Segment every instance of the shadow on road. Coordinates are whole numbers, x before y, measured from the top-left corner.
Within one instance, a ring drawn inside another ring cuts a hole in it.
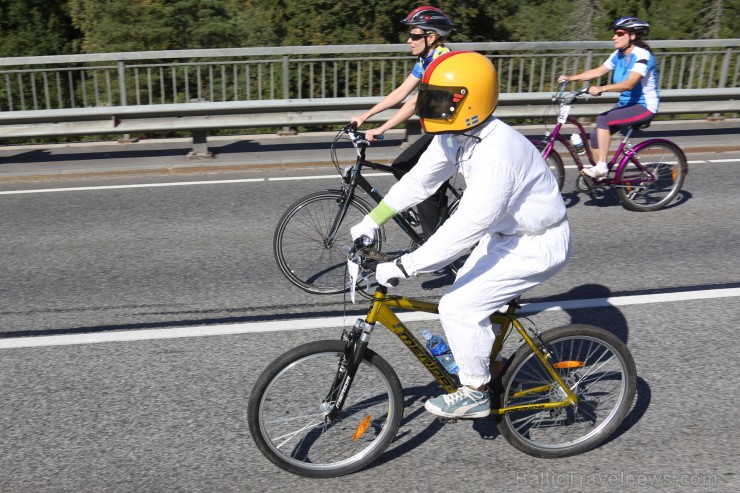
[[[70,148],[59,144],[37,149],[12,154],[12,147],[3,148],[2,162],[9,164],[21,164],[88,161],[101,161],[107,159],[122,160],[186,156],[192,149],[192,143],[186,142],[117,144],[103,141],[99,146],[76,147],[74,151],[64,152]],[[328,160],[332,138],[327,136],[325,140],[309,142],[292,137],[261,139],[246,139],[231,141],[224,143],[214,140],[208,142],[208,149],[215,156],[219,155],[280,152],[326,151],[326,156]],[[373,143],[373,148],[386,147],[397,147],[403,140],[391,139]],[[351,144],[347,142],[336,147],[351,149]]]
[[[440,390],[439,385],[434,381],[425,386],[410,387],[404,389],[405,398],[403,410],[407,411],[413,407],[417,407],[413,411],[404,415],[399,432],[392,443],[397,443],[410,436],[408,440],[384,452],[377,461],[372,464],[371,468],[390,462],[412,451],[424,443],[443,427],[444,423],[427,413],[422,404],[424,400],[438,394]],[[414,419],[427,419],[429,423],[424,429],[414,435],[406,428]]]
[[[643,416],[646,412],[651,402],[651,390],[649,384],[642,378],[638,375],[637,382],[635,401],[632,409],[614,433],[605,440],[600,446],[602,446],[620,437],[633,427]]]

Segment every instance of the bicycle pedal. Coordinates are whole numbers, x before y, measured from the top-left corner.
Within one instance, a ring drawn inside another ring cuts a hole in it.
[[[579,191],[588,193],[596,189],[597,187],[593,179],[585,175],[579,175],[576,182],[576,187]]]
[[[438,420],[443,423],[447,424],[448,423],[457,423],[457,422],[459,418],[447,417],[441,416],[437,416],[437,420]]]

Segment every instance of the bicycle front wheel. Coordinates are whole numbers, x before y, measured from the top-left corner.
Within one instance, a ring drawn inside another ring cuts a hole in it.
[[[281,271],[291,283],[307,292],[314,294],[335,294],[345,292],[349,287],[346,271],[347,252],[351,246],[350,228],[360,222],[372,209],[367,203],[358,197],[353,197],[344,217],[341,217],[341,210],[347,199],[346,194],[339,190],[329,190],[310,194],[294,203],[283,215],[276,226],[273,243],[275,258]],[[382,248],[382,232],[378,232],[377,249]]]
[[[687,165],[683,152],[674,144],[666,142],[657,142],[638,149],[631,157],[624,168],[617,174],[617,193],[620,200],[627,209],[640,212],[655,211],[661,209],[673,201],[681,189],[686,175]]]
[[[499,424],[500,433],[516,448],[532,456],[547,458],[559,458],[578,454],[594,448],[614,432],[628,414],[636,392],[636,368],[630,352],[620,339],[603,329],[586,325],[568,325],[544,332],[540,337],[550,355],[549,360],[569,388],[577,397],[577,402],[570,406],[552,409],[537,409],[536,405],[565,400],[565,393],[548,372],[529,346],[525,345],[517,350],[502,380],[501,407],[521,405],[534,405],[533,409],[505,413]]]
[[[327,402],[327,396],[335,394],[332,388],[346,342],[326,340],[309,343],[289,351],[270,364],[254,385],[248,404],[248,422],[251,434],[259,450],[275,465],[294,474],[316,478],[334,477],[348,474],[369,465],[387,448],[397,433],[403,413],[403,401],[402,388],[397,376],[388,363],[368,348],[347,394],[341,414],[334,421],[326,418],[332,402]]]
[[[558,153],[553,150],[545,159],[546,162],[555,179],[559,189],[562,191],[565,180],[565,168],[562,159]],[[547,145],[544,142],[534,143],[538,150],[542,155]]]

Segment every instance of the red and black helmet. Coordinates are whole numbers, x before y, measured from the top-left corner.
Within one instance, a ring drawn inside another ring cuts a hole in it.
[[[443,37],[447,37],[451,32],[453,28],[453,23],[443,11],[437,8],[429,6],[421,6],[410,12],[406,18],[401,21],[402,24],[412,27],[418,27],[426,31],[432,31]]]

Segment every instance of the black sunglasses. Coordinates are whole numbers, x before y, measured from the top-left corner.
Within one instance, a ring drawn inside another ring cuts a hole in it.
[[[408,37],[412,40],[414,41],[418,41],[419,40],[427,37],[429,35],[426,33],[421,34],[415,33],[409,33]]]

